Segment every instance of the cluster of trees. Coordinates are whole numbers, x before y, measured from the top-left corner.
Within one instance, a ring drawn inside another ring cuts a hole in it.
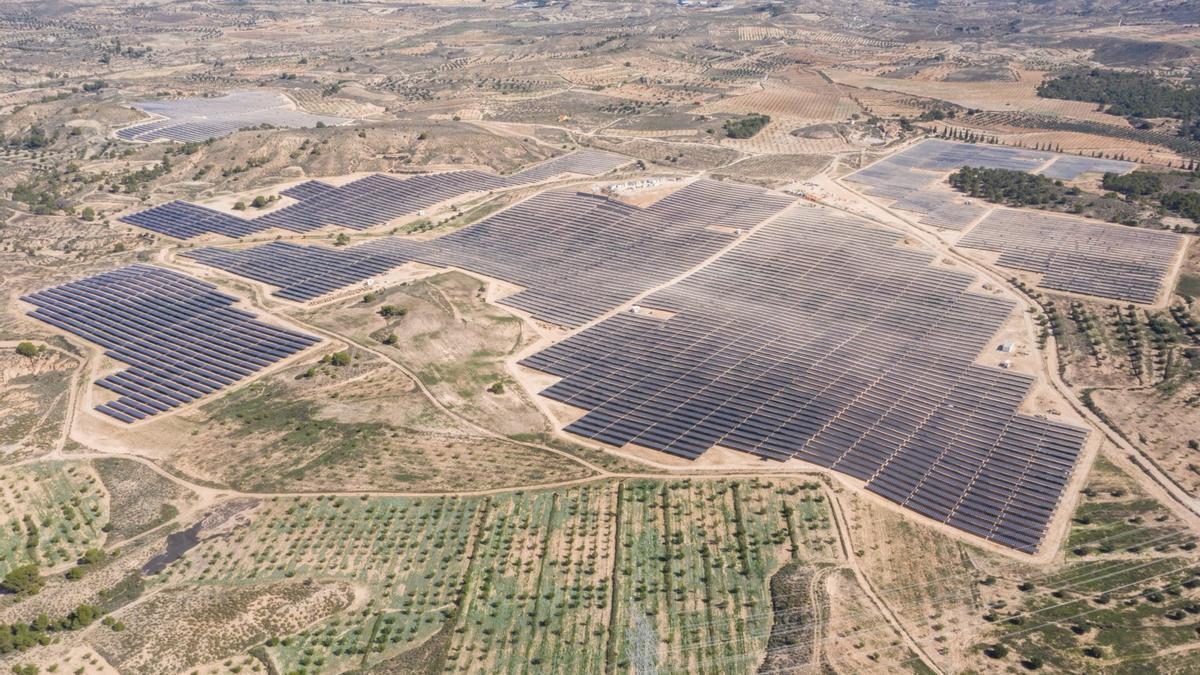
[[[1190,191],[1166,190],[1162,178],[1162,174],[1143,171],[1137,171],[1126,175],[1106,173],[1103,178],[1102,185],[1105,189],[1132,197],[1144,198],[1179,216],[1190,219],[1194,222],[1200,223],[1200,193]]]
[[[964,167],[949,177],[950,184],[956,189],[977,198],[981,198],[995,203],[1018,206],[1040,205],[1065,201],[1066,190],[1061,181],[1055,181],[1044,176],[1030,174],[1020,171],[1001,169]]]
[[[1163,186],[1160,174],[1143,171],[1138,171],[1127,174],[1105,173],[1102,182],[1102,187],[1107,190],[1131,196],[1145,196],[1155,194],[1163,190]]]
[[[81,604],[67,615],[56,620],[52,620],[45,614],[40,614],[34,621],[26,623],[0,624],[0,655],[25,650],[35,646],[49,644],[53,633],[78,630],[85,628],[90,625],[102,615],[101,609],[93,605]]]
[[[249,206],[258,209],[264,208],[280,199],[279,195],[257,195],[252,201]],[[246,210],[247,204],[243,201],[237,201],[233,207],[236,210]]]
[[[1072,73],[1068,73],[1042,83],[1038,88],[1038,94],[1042,97],[1092,102],[1105,106],[1105,111],[1111,114],[1129,117],[1135,126],[1146,126],[1143,118],[1173,118],[1181,121],[1180,135],[1195,140],[1200,140],[1200,87],[1184,85],[1178,86],[1144,74],[1093,69]]]
[[[771,120],[770,116],[763,114],[753,114],[725,121],[723,127],[728,138],[742,139],[750,138],[755,135],[765,127]]]
[[[37,564],[28,564],[12,568],[0,582],[0,591],[16,595],[35,595],[42,589],[45,583],[39,572]]]

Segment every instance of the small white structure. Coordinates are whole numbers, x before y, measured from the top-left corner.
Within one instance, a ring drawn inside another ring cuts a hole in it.
[[[998,351],[1005,353],[1012,353],[1015,348],[1015,341],[1007,341],[998,346]]]

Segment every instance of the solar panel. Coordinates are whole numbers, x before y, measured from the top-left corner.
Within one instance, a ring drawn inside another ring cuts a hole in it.
[[[864,480],[867,489],[931,518],[1027,552],[1037,549],[1087,435],[1084,430],[1020,414],[1017,410],[1031,383],[1030,377],[974,363],[976,358],[1013,310],[1010,302],[970,292],[973,275],[931,266],[932,254],[895,246],[902,235],[870,227],[865,221],[818,206],[792,207],[706,267],[640,301],[641,307],[666,310],[668,318],[628,312],[609,318],[522,361],[524,365],[562,378],[541,394],[587,411],[566,430],[612,445],[635,444],[692,459],[716,444],[772,460],[802,459]],[[1020,468],[1017,479],[1003,478],[1013,465]]]
[[[146,419],[194,401],[319,342],[319,338],[259,321],[252,314],[232,307],[237,299],[217,291],[215,286],[163,268],[135,264],[34,293],[21,299],[37,307],[29,315],[103,347],[106,355],[130,366],[126,369],[101,378],[96,385],[114,392],[118,398],[95,407],[99,411],[125,423]]]
[[[997,209],[966,234],[957,245],[964,247],[1001,252],[997,265],[1044,273],[1039,285],[1045,288],[1142,303],[1153,303],[1184,239],[1180,234],[1116,225],[1060,215],[1011,209]]]
[[[338,249],[278,242],[243,250],[205,248],[183,253],[184,257],[278,287],[275,296],[302,302],[356,284],[410,261],[464,269],[519,285],[525,289],[499,302],[528,312],[543,321],[569,327],[581,325],[683,272],[736,240],[737,229],[748,229],[785,209],[794,199],[754,187],[701,179],[644,209],[596,195],[558,191],[540,194],[440,239],[422,242],[399,238],[385,238],[357,246]]]
[[[123,140],[149,142],[164,140],[183,142],[200,142],[227,135],[240,129],[268,124],[277,127],[314,127],[318,124],[337,125],[345,123],[348,119],[313,114],[297,109],[290,99],[282,94],[273,92],[244,91],[213,98],[203,97],[182,98],[134,103],[132,107],[156,116],[156,119],[132,125],[118,131],[117,136]]]
[[[243,218],[181,201],[174,201],[120,218],[124,222],[169,236],[185,239],[211,233],[237,238],[272,228],[304,233],[333,225],[359,230],[366,229],[470,193],[512,188],[539,182],[562,174],[599,175],[628,163],[626,157],[595,150],[581,150],[539,164],[509,176],[501,176],[480,171],[457,171],[419,175],[404,180],[376,173],[337,187],[317,180],[302,183],[281,192],[297,202],[254,218]]]

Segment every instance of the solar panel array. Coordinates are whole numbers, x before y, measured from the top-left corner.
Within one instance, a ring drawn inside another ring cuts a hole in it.
[[[601,151],[583,150],[546,161],[516,174],[504,176],[478,171],[457,171],[421,175],[400,179],[381,174],[373,174],[337,187],[317,180],[302,183],[281,192],[298,202],[251,219],[240,218],[210,208],[179,201],[171,202],[120,218],[124,222],[176,238],[186,239],[209,233],[238,237],[273,228],[303,233],[334,225],[360,230],[372,227],[469,193],[511,188],[542,181],[563,174],[600,175],[628,163],[628,158]]]
[[[954,230],[961,230],[976,221],[988,212],[989,207],[963,200],[961,196],[947,191],[931,190],[924,190],[911,193],[892,204],[892,208],[921,214],[919,221],[929,225]]]
[[[289,300],[303,302],[352,285],[384,273],[414,259],[413,254],[401,255],[382,250],[377,242],[337,249],[320,246],[306,246],[288,242],[271,242],[260,246],[238,250],[209,247],[183,252],[183,256],[222,270],[279,287],[272,295]]]
[[[849,175],[844,179],[857,185],[858,189],[868,195],[895,200],[894,208],[922,213],[920,222],[943,229],[962,230],[984,215],[990,207],[971,203],[952,193],[934,189],[935,184],[942,181],[946,173],[964,166],[995,168],[1032,172],[1045,166],[1041,173],[1052,178],[1070,180],[1088,172],[1099,171],[1128,172],[1137,166],[1131,163],[1017,148],[961,143],[931,138]]]
[[[1069,155],[1061,155],[1040,173],[1052,179],[1073,180],[1086,173],[1098,173],[1111,172],[1121,174],[1127,173],[1138,167],[1134,163],[1122,161]]]
[[[643,306],[672,313],[668,319],[633,313],[619,314],[527,358],[523,365],[563,378],[541,394],[588,411],[566,430],[616,446],[631,443],[693,459],[715,444],[775,460],[802,459],[862,479],[867,489],[934,519],[1028,553],[1036,550],[1061,497],[1086,438],[1085,430],[1016,412],[1033,381],[1029,377],[973,363],[1013,309],[1009,302],[968,292],[973,276],[930,265],[932,255],[895,246],[901,235],[868,227],[863,221],[819,207],[800,207],[769,223],[715,262],[641,302]]]
[[[196,97],[134,103],[133,107],[159,118],[120,129],[116,135],[123,140],[150,142],[158,140],[170,140],[184,142],[199,142],[228,135],[240,129],[268,124],[278,127],[314,127],[318,122],[328,125],[343,124],[347,119],[312,114],[296,109],[290,99],[280,93],[247,91],[231,93],[217,98]]]
[[[232,307],[237,298],[218,292],[213,285],[170,270],[137,264],[44,290],[21,298],[36,307],[29,315],[104,347],[106,355],[130,367],[95,382],[119,396],[95,409],[125,423],[142,420],[196,400],[319,342],[319,338],[258,321],[255,315]]]
[[[540,194],[455,233],[425,243],[392,237],[342,249],[279,242],[237,251],[209,247],[182,254],[202,263],[279,287],[274,295],[302,302],[351,285],[410,261],[464,269],[526,287],[500,302],[523,310],[544,321],[570,327],[581,325],[699,263],[736,239],[736,229],[748,229],[783,210],[795,200],[757,188],[701,179],[644,209],[591,194],[554,191]]]
[[[1153,303],[1184,238],[1174,233],[1115,225],[1058,215],[1009,209],[997,209],[977,225],[959,241],[958,246],[1000,252],[998,265],[1042,273],[1041,287],[1142,303]]]

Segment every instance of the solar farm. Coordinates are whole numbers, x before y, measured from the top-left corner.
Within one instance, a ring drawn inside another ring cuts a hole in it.
[[[892,2],[681,0],[677,2],[53,2],[10,0],[0,10],[0,286],[9,302],[0,317],[0,673],[121,675],[750,675],[1200,674],[1200,27],[1187,0]]]
[[[566,174],[600,175],[628,163],[628,159],[609,153],[585,150],[552,159],[509,176],[501,176],[480,171],[455,171],[415,176],[401,179],[377,173],[336,187],[319,181],[309,181],[286,189],[281,193],[297,202],[258,217],[246,219],[202,206],[180,201],[174,201],[122,217],[122,221],[157,233],[186,240],[208,233],[237,238],[275,228],[291,232],[304,233],[335,225],[355,230],[363,230],[468,194],[509,189],[535,183]]]
[[[1011,209],[998,209],[990,214],[959,241],[960,247],[1000,252],[997,264],[1006,267],[1041,273],[1040,286],[1050,289],[1149,304],[1156,302],[1164,281],[1184,242],[1179,234],[1125,227],[1064,216],[1034,213]]]
[[[970,200],[942,185],[947,172],[964,166],[1006,169],[1037,173],[1061,180],[1073,180],[1086,173],[1127,173],[1137,166],[1127,162],[1013,148],[952,142],[929,139],[847,176],[845,180],[867,195],[889,201],[892,209],[913,213],[919,223],[944,230],[966,232],[956,244],[964,248],[1000,252],[999,266],[1044,274],[1038,284],[1047,289],[1149,304],[1156,303],[1185,240],[1177,234],[1132,228],[1080,218],[1042,213],[1024,209],[998,209],[980,200]]]
[[[138,102],[131,106],[155,118],[116,131],[116,137],[127,141],[150,142],[158,141],[199,142],[221,137],[242,129],[266,124],[276,127],[313,127],[320,123],[326,125],[345,124],[351,120],[335,117],[316,115],[297,110],[291,100],[282,94],[269,92],[240,91],[213,98],[183,98]]]
[[[244,379],[319,342],[320,338],[261,322],[253,314],[232,306],[238,299],[218,291],[215,286],[169,270],[146,265],[133,265],[33,293],[21,299],[36,307],[29,315],[104,348],[106,356],[126,364],[128,368],[97,380],[95,384],[116,394],[118,398],[96,406],[98,411],[127,424],[143,420],[190,403]]]
[[[626,312],[525,359],[524,365],[563,378],[541,394],[587,412],[565,430],[615,446],[634,444],[693,459],[716,444],[778,461],[796,458],[853,476],[870,490],[923,515],[1025,552],[1035,551],[1059,501],[1087,434],[1083,429],[1017,414],[1031,382],[1026,377],[973,364],[976,357],[1012,310],[1011,304],[969,292],[970,276],[932,267],[930,255],[896,249],[899,236],[822,208],[803,207],[767,225],[731,253],[683,281],[644,299],[640,306],[672,313],[666,320]]]
[[[443,267],[460,268],[522,286],[524,290],[503,299],[502,304],[526,311],[539,320],[567,327],[576,327],[622,304],[643,291],[663,283],[737,240],[737,231],[748,229],[782,211],[793,200],[755,188],[701,179],[644,209],[597,195],[559,191],[540,194],[462,230],[425,243],[391,236],[343,249],[275,242],[239,251],[210,247],[184,252],[186,258],[278,287],[273,295],[293,301],[306,301],[351,286],[412,261]]]
[[[1025,149],[928,139],[849,175],[845,179],[866,195],[892,201],[891,207],[919,214],[918,222],[945,230],[964,230],[988,212],[989,207],[978,200],[969,200],[941,186],[948,172],[966,166],[1005,169],[1039,173],[1055,179],[1072,180],[1086,173],[1126,173],[1136,168],[1134,163]]]

